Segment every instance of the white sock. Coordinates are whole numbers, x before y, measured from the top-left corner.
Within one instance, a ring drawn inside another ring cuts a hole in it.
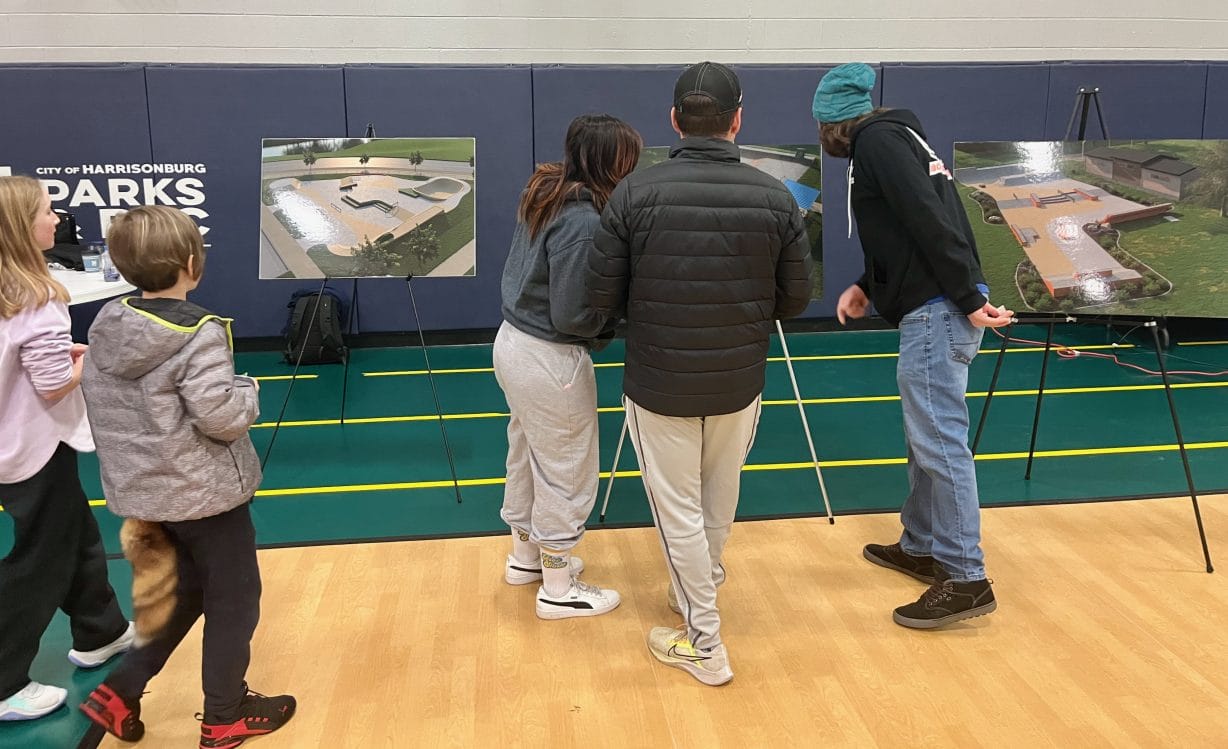
[[[529,534],[514,528],[512,530],[512,555],[515,560],[527,566],[532,566],[538,563],[539,559],[539,547],[535,544],[531,543],[529,539]]]
[[[541,547],[541,562],[543,577],[543,586],[547,595],[553,597],[559,597],[565,595],[572,585],[572,581],[570,561],[571,557],[570,550],[556,551]]]
[[[512,528],[512,558],[524,565],[531,566],[538,564],[538,556],[540,552],[538,549],[538,545],[529,540],[529,534],[524,532],[516,528]]]

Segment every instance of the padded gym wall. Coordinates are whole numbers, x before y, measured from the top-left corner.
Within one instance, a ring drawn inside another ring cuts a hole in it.
[[[143,65],[94,65],[26,65],[0,66],[0,101],[4,102],[0,123],[0,164],[15,174],[27,174],[46,181],[55,205],[78,214],[80,235],[87,240],[101,238],[99,210],[126,205],[128,200],[142,202],[151,191],[144,184],[156,175],[93,173],[109,164],[146,164],[151,158],[145,81]],[[73,307],[73,338],[83,341],[101,302]]]
[[[561,159],[564,136],[570,121],[579,114],[605,112],[626,120],[641,133],[647,147],[672,145],[678,138],[669,121],[674,82],[681,70],[681,66],[580,66],[554,65],[533,67],[534,147],[538,162]],[[739,143],[766,145],[817,144],[817,127],[810,113],[815,86],[829,67],[744,65],[734,66],[743,86],[744,110]],[[838,234],[824,228],[824,298],[809,307],[807,316],[834,315],[835,295],[860,274],[861,258],[857,246],[846,238],[842,227]],[[844,182],[844,163],[824,157],[822,204],[843,206]]]
[[[494,328],[499,322],[499,279],[513,227],[517,198],[536,161],[558,159],[567,122],[582,112],[605,111],[626,118],[655,146],[675,140],[668,121],[672,84],[682,66],[345,66],[107,65],[0,65],[0,96],[10,104],[0,122],[0,165],[49,180],[57,205],[77,212],[85,239],[101,236],[100,211],[119,210],[136,202],[169,202],[191,209],[209,230],[210,261],[197,301],[235,319],[241,337],[278,335],[286,319],[285,301],[293,290],[314,285],[308,281],[257,281],[259,181],[257,156],[260,138],[337,135],[360,137],[371,122],[379,136],[474,136],[477,140],[478,278],[415,280],[415,289],[426,329]],[[1116,137],[1228,138],[1228,63],[1115,63],[925,64],[889,63],[880,69],[881,102],[917,110],[936,150],[949,159],[953,140],[1060,139],[1066,131],[1078,86],[1098,86],[1108,130]],[[817,136],[808,106],[824,66],[737,65],[747,94],[742,143],[812,143]],[[808,316],[832,315],[837,294],[860,272],[860,251],[846,236],[843,160],[824,159],[824,298],[809,309]],[[362,280],[360,326],[366,332],[411,330],[413,323],[403,280]],[[204,173],[124,173],[126,167],[155,164],[204,167]],[[75,332],[81,339],[99,304],[74,308]],[[117,171],[68,175],[54,170],[108,167]],[[333,282],[346,298],[349,282]],[[1094,116],[1087,135],[1099,136]],[[180,188],[180,178],[202,183]]]
[[[477,245],[476,278],[417,278],[413,288],[425,329],[496,328],[501,320],[500,279],[515,225],[515,213],[518,196],[533,166],[531,69],[523,66],[346,66],[346,105],[350,136],[362,137],[369,122],[379,137],[476,137],[476,227]],[[363,330],[410,330],[415,328],[405,279],[360,280],[360,318]]]
[[[1205,106],[1207,99],[1207,64],[1203,62],[1175,62],[1153,63],[1129,62],[1105,62],[1101,63],[1058,63],[1050,66],[1049,104],[1044,139],[1060,141],[1065,135],[1078,90],[1082,87],[1100,87],[1099,97],[1107,129],[1112,138],[1202,138]],[[1089,140],[1101,137],[1094,112],[1090,114],[1086,135]],[[1072,138],[1077,134],[1077,123]]]
[[[266,137],[337,136],[346,135],[343,71],[339,67],[207,66],[166,65],[147,68],[150,137],[154,162],[205,164],[206,201],[200,206],[209,215],[199,221],[209,229],[204,238],[209,245],[205,276],[192,300],[220,314],[235,318],[235,335],[242,337],[279,335],[287,317],[286,300],[294,290],[320,284],[300,281],[259,281],[258,276],[261,139]]]

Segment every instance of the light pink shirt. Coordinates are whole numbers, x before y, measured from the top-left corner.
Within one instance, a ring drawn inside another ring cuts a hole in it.
[[[62,441],[79,451],[93,451],[94,447],[81,390],[77,388],[53,406],[40,395],[55,391],[69,382],[72,376],[71,345],[71,322],[67,307],[63,302],[53,301],[38,308],[29,308],[9,319],[0,319],[0,484],[18,483],[33,476],[46,465]]]

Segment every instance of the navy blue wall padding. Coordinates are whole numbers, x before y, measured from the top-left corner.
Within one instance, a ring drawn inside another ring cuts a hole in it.
[[[345,134],[344,82],[340,67],[306,66],[293,67],[263,66],[160,65],[147,68],[150,128],[154,162],[205,164],[205,203],[199,206],[210,215],[199,222],[210,229],[204,238],[209,245],[205,277],[191,299],[216,313],[235,318],[235,335],[244,337],[280,335],[287,318],[286,303],[292,292],[307,285],[318,288],[319,281],[259,281],[258,268],[261,139],[268,137],[338,137]]]
[[[74,212],[83,238],[90,241],[102,238],[97,205],[69,206],[71,199],[79,191],[82,175],[35,174],[35,170],[112,163],[146,163],[151,159],[144,71],[143,65],[113,65],[22,65],[0,66],[0,102],[4,102],[0,125],[0,165],[11,167],[12,173],[65,182],[65,186],[53,186],[54,198],[66,187],[68,196],[53,203],[56,207]],[[86,342],[88,329],[102,302],[72,307],[73,339]],[[109,200],[108,175],[86,175],[104,200]],[[139,183],[142,175],[132,175]]]
[[[211,258],[196,301],[237,319],[236,332],[244,337],[280,334],[286,318],[285,301],[294,290],[317,285],[309,281],[258,281],[259,140],[264,137],[362,136],[369,121],[380,137],[476,137],[480,182],[477,197],[478,277],[414,281],[426,329],[494,328],[500,321],[499,279],[515,222],[516,202],[535,162],[559,159],[566,126],[579,113],[603,111],[628,119],[652,146],[674,142],[668,119],[674,81],[685,66],[308,66],[88,64],[0,64],[0,101],[7,103],[0,119],[0,164],[18,173],[95,164],[203,163],[203,190]],[[954,140],[1041,140],[1063,138],[1080,85],[1099,86],[1106,122],[1114,138],[1228,138],[1228,62],[1057,62],[1010,64],[971,63],[887,64],[881,68],[876,102],[917,111],[936,151],[949,159]],[[741,143],[812,143],[817,136],[808,108],[823,67],[780,65],[737,66],[744,85],[746,111]],[[846,239],[844,161],[823,158],[825,299],[809,308],[807,315],[832,315],[838,293],[859,274],[862,259],[856,242]],[[403,280],[367,279],[360,284],[362,331],[410,330],[414,325]],[[86,239],[101,236],[97,205],[70,206],[69,196],[82,194],[82,174],[35,174],[69,195],[55,204],[75,212]],[[87,175],[108,208],[117,208],[109,181],[141,184],[164,175],[138,174]],[[73,307],[74,335],[81,340],[100,303]],[[1093,115],[1087,136],[1100,137]],[[348,280],[333,284],[348,297]]]
[[[27,174],[48,179],[61,179],[56,175],[33,175],[34,168],[53,166],[57,167],[101,163],[149,162],[150,156],[148,115],[143,64],[70,66],[30,65],[0,66],[0,96],[4,112],[0,119],[0,139],[4,144],[0,153],[0,165],[11,166],[14,174]],[[99,228],[95,216],[86,216],[96,220],[81,227],[87,237],[98,238]],[[77,177],[63,178],[73,186]],[[71,210],[66,204],[57,202],[57,206]]]
[[[1206,88],[1206,106],[1203,132],[1202,137],[1206,139],[1228,139],[1228,63],[1215,62],[1208,65],[1208,74]]]
[[[533,67],[533,133],[536,162],[558,161],[562,156],[565,133],[572,119],[583,114],[606,113],[623,119],[639,132],[646,146],[671,145],[678,137],[671,128],[669,117],[674,83],[686,66],[588,66],[551,65]]]
[[[1099,99],[1109,134],[1114,138],[1156,138],[1197,139],[1203,137],[1204,106],[1207,94],[1207,63],[1165,62],[1122,62],[1118,63],[1063,63],[1050,65],[1049,107],[1044,140],[1062,140],[1066,131],[1080,86],[1100,87]],[[1086,139],[1099,140],[1101,136],[1094,109],[1089,114]],[[1077,137],[1078,116],[1069,139]]]
[[[416,278],[413,283],[423,326],[428,329],[495,328],[501,322],[500,279],[514,229],[517,199],[533,167],[531,71],[527,66],[469,66],[447,67],[409,66],[346,66],[345,73],[348,136],[361,137],[371,122],[378,137],[476,137],[476,227],[477,245],[476,278]],[[415,329],[405,280],[371,279],[360,281],[360,320],[363,331]]]
[[[647,146],[670,145],[678,139],[669,122],[675,80],[687,66],[586,66],[552,65],[533,68],[534,135],[535,151],[538,162],[560,159],[567,126],[578,115],[603,112],[622,118],[639,131]],[[744,100],[743,128],[737,141],[749,144],[817,144],[817,127],[809,112],[815,89],[827,67],[805,66],[744,65],[734,67],[742,84]],[[831,277],[848,282],[860,273],[860,251],[847,241],[826,243],[831,233],[824,234],[825,283],[831,284]],[[828,288],[823,301],[811,305],[807,316],[833,315],[835,301]],[[824,187],[828,187],[828,177],[836,162],[825,158]],[[842,175],[843,167],[834,167]]]
[[[1039,64],[951,65],[904,64],[884,66],[882,71],[883,107],[911,109],[920,119],[931,147],[952,167],[953,143],[957,141],[1017,141],[1040,140],[1044,139],[1049,80],[1049,66]]]

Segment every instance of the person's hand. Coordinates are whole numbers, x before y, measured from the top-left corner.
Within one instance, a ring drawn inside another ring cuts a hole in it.
[[[70,355],[74,363],[80,360],[84,355],[88,349],[87,344],[73,343],[70,350]]]
[[[996,307],[987,302],[983,307],[967,315],[967,319],[975,326],[983,328],[996,328],[1010,325],[1015,314],[1003,306]]]
[[[72,363],[72,382],[74,386],[81,381],[83,370],[84,359],[83,358],[83,351],[80,355],[74,352]]]
[[[854,284],[846,289],[839,298],[836,311],[838,319],[841,325],[845,325],[848,319],[859,319],[866,316],[869,300],[860,286]]]
[[[255,377],[251,378],[252,385],[257,393],[258,395],[260,388],[260,383]]]

